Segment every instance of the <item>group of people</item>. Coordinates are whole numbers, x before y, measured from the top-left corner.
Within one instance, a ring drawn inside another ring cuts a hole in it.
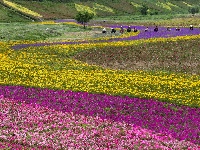
[[[154,31],[157,32],[158,30],[158,26],[155,26]],[[189,29],[192,30],[194,29],[193,25],[190,25]],[[176,31],[180,31],[181,29],[178,27],[175,28]],[[167,27],[167,31],[171,31],[171,28],[169,27]],[[146,27],[145,32],[149,31],[148,30],[148,27]]]
[[[125,30],[122,25],[120,28],[120,33],[123,34]],[[128,28],[126,30],[127,32],[131,32],[132,30],[132,29],[129,25]],[[112,28],[111,29],[111,33],[116,33],[116,29]],[[106,28],[103,28],[102,33],[105,33],[103,34],[107,33]],[[133,32],[137,32],[138,31],[137,28],[134,27],[133,30]]]
[[[154,32],[158,32],[158,26],[156,26],[155,25]],[[149,29],[147,26],[144,31],[146,32],[150,30]]]
[[[121,25],[120,29],[120,33],[123,34],[125,30],[124,29]],[[132,29],[129,25],[128,28],[126,30],[127,32],[131,32],[132,30]],[[112,28],[111,29],[111,33],[116,33],[116,29]],[[158,26],[155,26],[154,31],[154,32],[158,32]],[[193,25],[190,25],[189,28],[191,30],[193,30],[194,29]],[[133,30],[133,32],[137,32],[138,31],[136,27],[134,27]],[[103,28],[102,33],[106,33],[106,28]],[[179,31],[182,30],[178,27],[175,27],[177,28],[174,30]],[[149,29],[147,26],[144,31],[147,32]],[[167,27],[167,31],[171,31],[171,28],[169,27]],[[199,27],[200,29],[200,24]]]
[[[127,32],[131,32],[132,30],[130,26],[128,26],[127,31]],[[138,31],[136,27],[134,27],[133,30],[133,32],[137,32]],[[122,27],[122,26],[121,25],[121,27]]]
[[[189,28],[191,30],[195,29],[194,28],[193,25],[190,25]],[[180,31],[181,29],[178,27],[175,28],[176,31]],[[167,27],[167,31],[171,31],[171,28],[169,27]]]

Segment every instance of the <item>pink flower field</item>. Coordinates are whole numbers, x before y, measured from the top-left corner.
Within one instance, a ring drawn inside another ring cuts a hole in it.
[[[179,141],[175,139],[170,135],[159,133],[139,127],[140,126],[134,127],[130,124],[127,124],[123,122],[115,122],[111,120],[103,119],[98,117],[93,117],[58,111],[37,105],[38,104],[26,104],[25,102],[19,103],[11,99],[7,99],[1,96],[0,101],[0,109],[1,107],[0,118],[1,120],[0,125],[2,129],[0,133],[0,149],[8,149],[12,147],[12,149],[100,149],[142,149],[140,150],[158,149],[162,150],[164,149],[169,150],[175,149],[180,150],[184,149],[191,150],[198,150],[200,147],[192,143],[183,140]]]

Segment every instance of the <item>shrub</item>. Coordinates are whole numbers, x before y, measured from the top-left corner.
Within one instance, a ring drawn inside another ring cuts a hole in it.
[[[198,6],[193,6],[188,9],[189,13],[194,14],[199,12],[199,10]]]
[[[89,20],[91,20],[94,16],[94,14],[92,13],[90,13],[86,11],[81,11],[83,12],[78,12],[78,13],[75,18],[76,21],[83,24],[84,26],[85,29],[85,23],[89,22]]]

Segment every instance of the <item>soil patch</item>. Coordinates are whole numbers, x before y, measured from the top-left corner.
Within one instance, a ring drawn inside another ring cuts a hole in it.
[[[166,42],[152,43],[144,43],[143,45],[118,47],[106,47],[88,50],[89,51],[83,51],[72,57],[75,59],[77,59],[92,65],[97,65],[101,66],[105,68],[113,69],[128,70],[141,70],[158,71],[163,70],[172,72],[176,72],[192,74],[200,74],[200,58],[199,47],[200,43],[199,38],[195,40],[186,40],[164,43]]]

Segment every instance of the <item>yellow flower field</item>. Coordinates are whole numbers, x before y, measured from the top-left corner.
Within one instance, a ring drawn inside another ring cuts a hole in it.
[[[27,14],[37,17],[41,17],[43,16],[39,14],[24,7],[18,4],[5,0],[2,1],[9,6],[14,8],[15,9]]]
[[[8,47],[15,44],[11,43],[5,43],[1,44],[1,48],[8,46],[7,50],[1,54],[0,75],[0,84],[22,85],[45,88],[61,89],[77,91],[85,91],[95,93],[105,93],[115,95],[126,95],[144,98],[153,98],[177,103],[178,104],[200,106],[200,83],[199,76],[197,75],[178,74],[163,72],[128,71],[105,69],[98,66],[92,65],[76,60],[70,58],[71,55],[80,51],[92,49],[96,47],[111,46],[123,46],[133,44],[139,44],[145,42],[169,41],[170,40],[174,41],[182,39],[186,39],[199,38],[200,36],[196,35],[197,36],[189,36],[169,38],[166,39],[162,38],[124,42],[99,43],[95,43],[68,45],[56,45],[40,47],[31,47],[14,51]]]

